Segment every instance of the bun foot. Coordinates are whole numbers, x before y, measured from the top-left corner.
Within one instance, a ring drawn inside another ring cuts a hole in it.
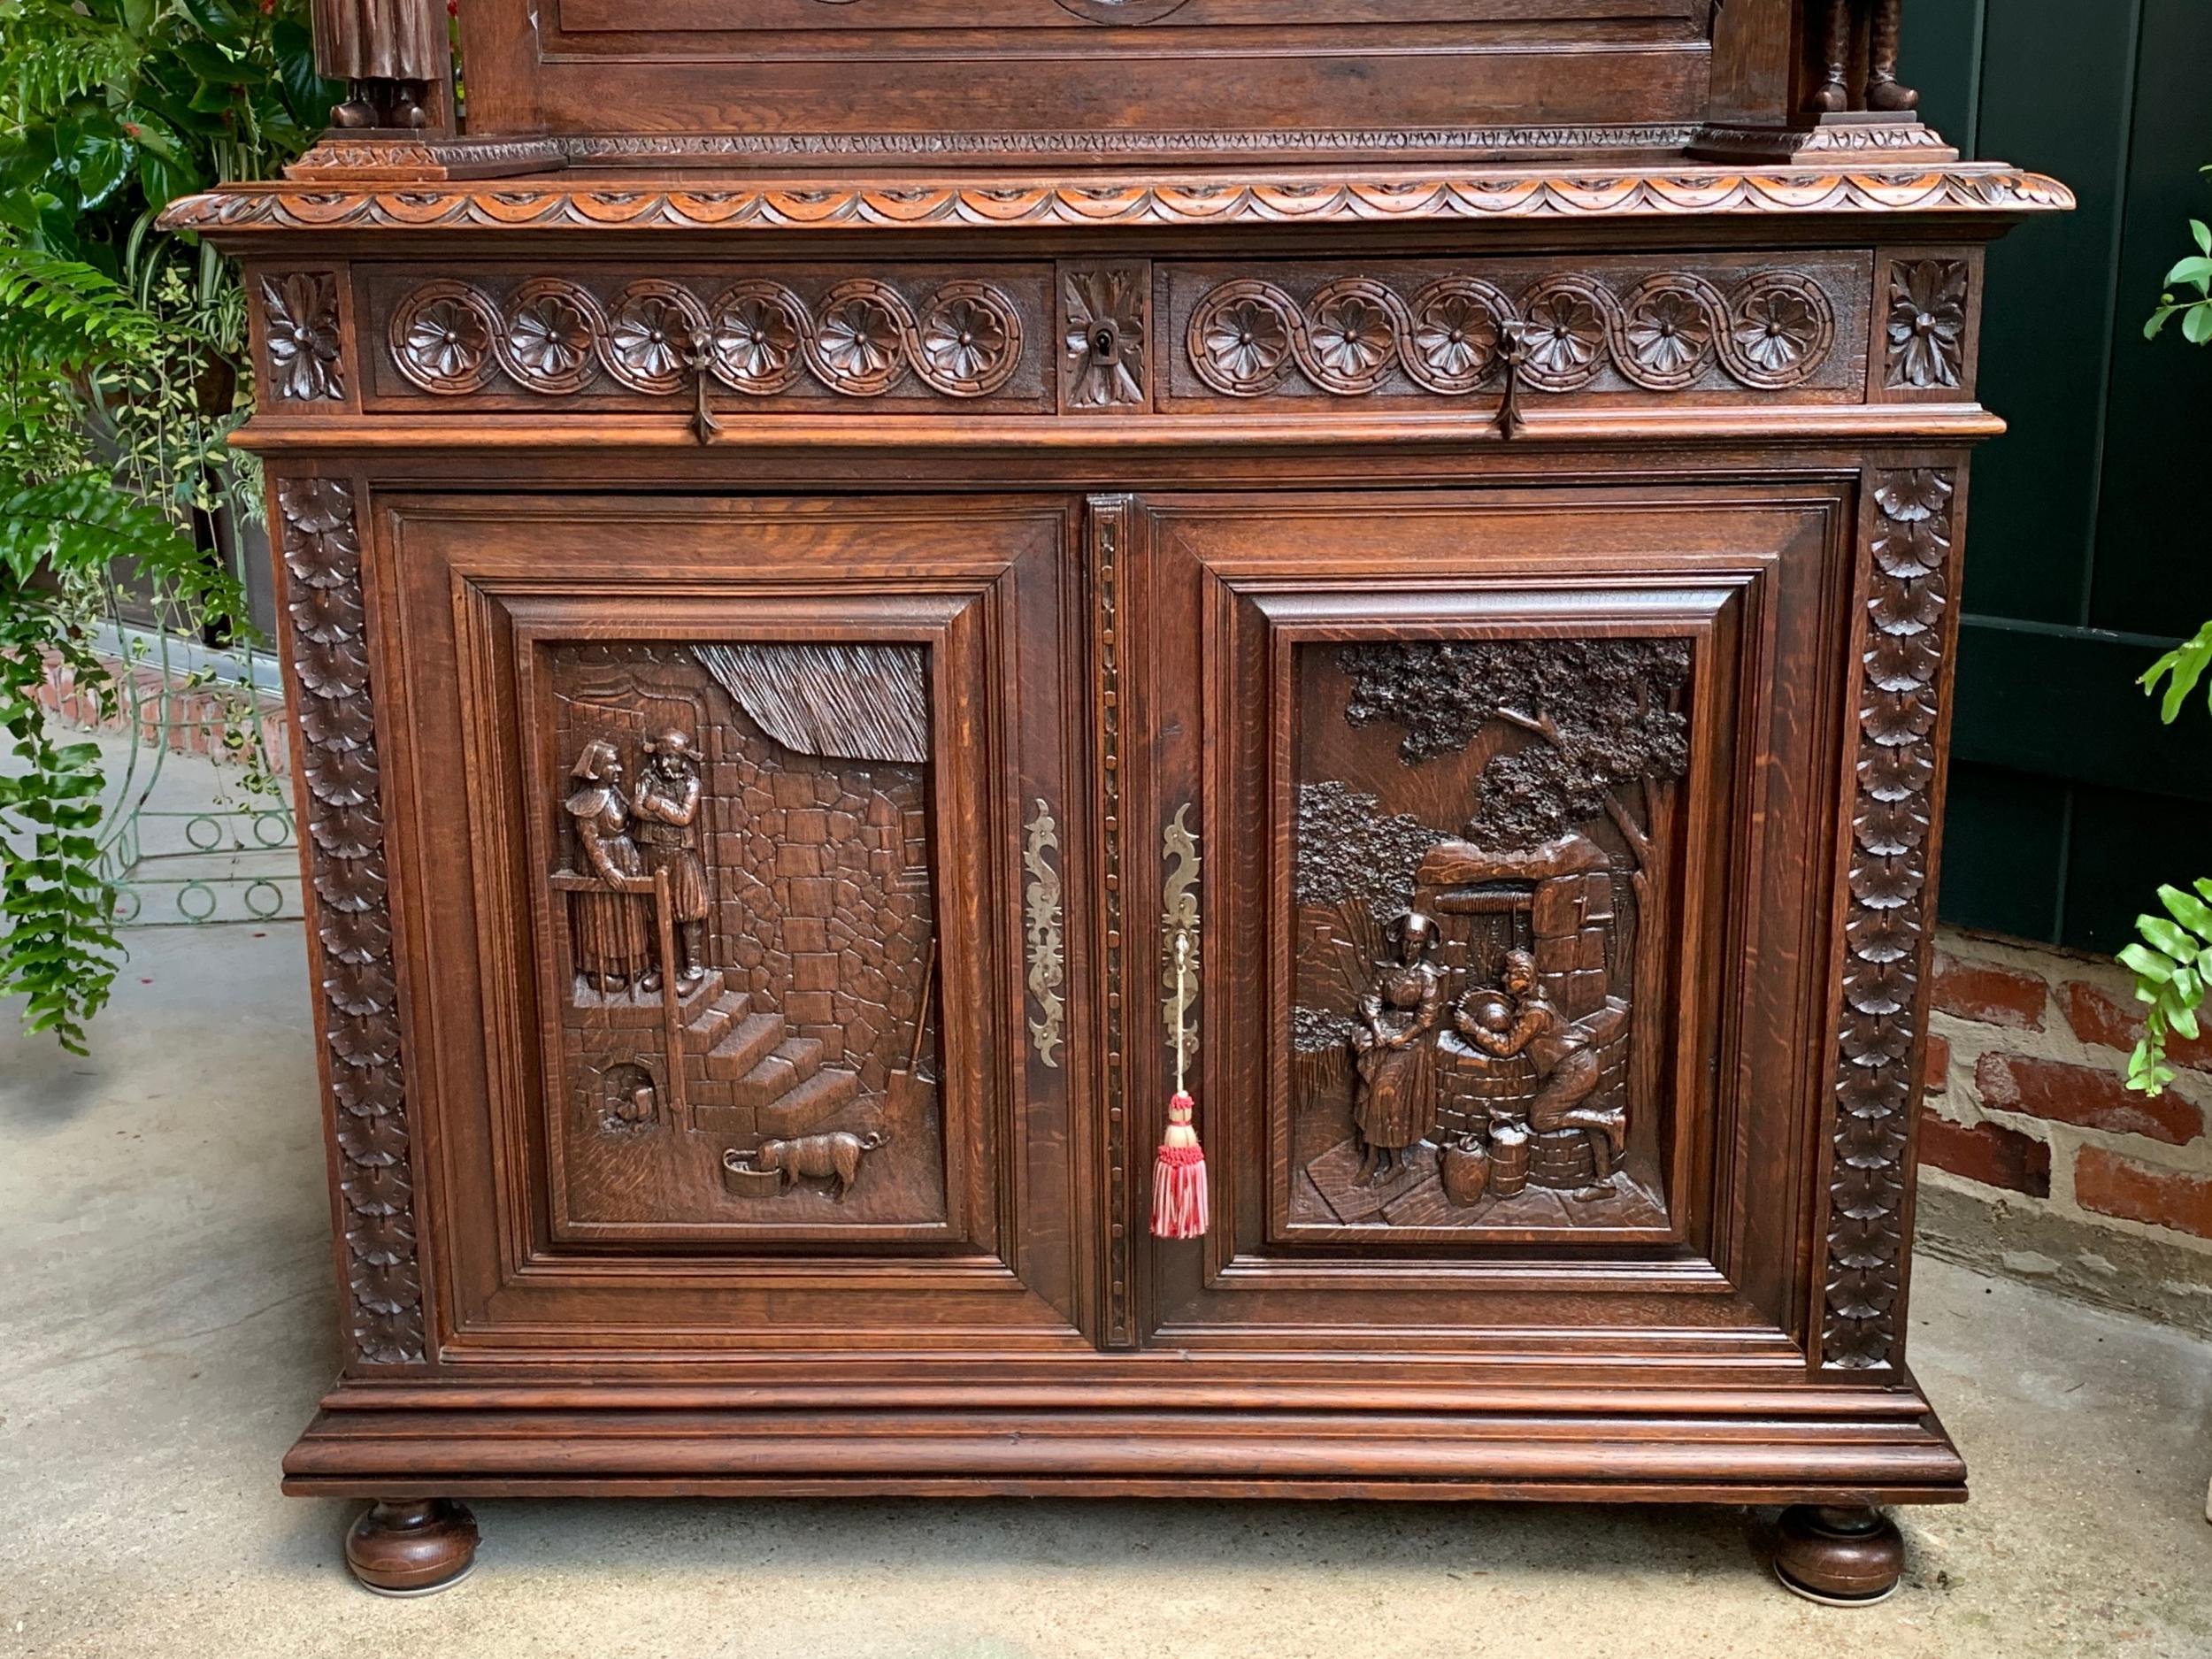
[[[395,1596],[426,1595],[445,1589],[465,1576],[473,1566],[479,1532],[470,1509],[456,1500],[431,1499],[377,1502],[356,1520],[346,1537],[345,1554],[350,1570],[363,1586],[376,1594]]]
[[[1782,1514],[1774,1559],[1776,1575],[1786,1588],[1809,1600],[1832,1606],[1863,1606],[1883,1601],[1894,1592],[1905,1564],[1902,1538],[1895,1525],[1877,1509],[1795,1506]]]

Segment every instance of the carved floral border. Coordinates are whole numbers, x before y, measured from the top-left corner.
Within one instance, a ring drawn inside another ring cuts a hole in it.
[[[1021,365],[1025,342],[1018,304],[995,286],[970,279],[941,282],[913,302],[889,283],[862,276],[841,280],[811,302],[782,283],[757,278],[742,279],[705,301],[686,283],[639,278],[604,299],[579,282],[544,275],[525,282],[503,303],[472,284],[441,278],[412,288],[394,308],[386,334],[394,366],[414,386],[436,396],[460,396],[478,391],[499,371],[518,386],[547,396],[573,394],[603,370],[622,388],[658,396],[683,390],[695,349],[716,381],[742,394],[762,397],[786,391],[805,373],[831,391],[852,397],[875,397],[894,390],[910,373],[927,389],[956,398],[985,397],[1003,389]]]
[[[327,478],[286,478],[276,488],[298,727],[326,1056],[337,1148],[351,1348],[361,1362],[378,1364],[420,1363],[426,1356],[423,1294],[417,1259],[407,1090],[392,932],[356,503],[348,483]]]
[[[1957,475],[1948,468],[1903,468],[1869,474],[1875,518],[1868,557],[1849,853],[1821,1360],[1828,1370],[1879,1370],[1892,1365],[1899,1340],[1911,1123],[1929,910],[1928,880]]]

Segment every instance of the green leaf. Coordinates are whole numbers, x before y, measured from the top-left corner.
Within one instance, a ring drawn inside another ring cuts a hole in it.
[[[131,146],[119,133],[90,130],[81,132],[63,164],[74,182],[82,209],[97,208],[109,198],[128,173],[134,158]]]
[[[2212,227],[2208,227],[2204,221],[2191,219],[2190,226],[2193,235],[2200,250],[2207,255],[2212,256]]]
[[[2193,256],[2178,261],[2163,280],[2168,283],[2193,283],[2202,288],[2212,277],[2212,257]]]
[[[2212,340],[2212,303],[2200,303],[2192,307],[2183,314],[2182,329],[2184,338],[2192,344],[2203,344]]]
[[[2168,725],[2177,718],[2187,699],[2212,665],[2212,622],[2208,622],[2190,640],[2158,658],[2139,680],[2147,695],[2157,695],[2161,680],[2167,681],[2160,717]]]
[[[2156,890],[2158,896],[2174,919],[2190,929],[2202,939],[2212,941],[2212,910],[2192,895],[2171,886],[2162,886]]]
[[[2155,954],[2139,944],[2129,944],[2117,954],[2117,959],[2145,980],[2162,986],[2172,977],[2175,968],[2171,961],[2162,955]]]
[[[2177,962],[2186,961],[2195,955],[2197,947],[2185,933],[2164,918],[2145,915],[2137,918],[2138,931],[2150,944]]]

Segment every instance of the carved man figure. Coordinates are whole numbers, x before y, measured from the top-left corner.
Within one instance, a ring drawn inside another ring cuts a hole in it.
[[[580,872],[597,876],[602,887],[571,893],[573,949],[577,972],[603,994],[623,989],[642,979],[651,989],[649,931],[646,916],[651,887],[638,849],[629,834],[630,811],[622,792],[623,768],[613,745],[601,738],[585,744],[571,773],[574,787],[565,803],[575,836]]]
[[[427,123],[428,83],[442,78],[450,51],[444,10],[433,0],[313,0],[312,16],[317,65],[325,76],[349,82],[350,96],[332,109],[333,125],[341,127],[420,127]]]
[[[1437,1102],[1431,1037],[1441,1012],[1441,972],[1426,956],[1436,942],[1436,922],[1419,912],[1407,912],[1395,923],[1396,959],[1378,964],[1377,977],[1358,1007],[1360,1023],[1350,1037],[1359,1079],[1354,1118],[1361,1145],[1361,1180],[1387,1179],[1399,1171],[1407,1152],[1430,1138],[1435,1130]]]
[[[1851,66],[1862,19],[1865,28],[1867,74],[1864,98],[1858,107],[1875,111],[1902,112],[1916,107],[1917,92],[1899,83],[1897,73],[1902,0],[1812,0],[1817,22],[1823,83],[1813,96],[1813,108],[1824,112],[1845,111],[1854,107],[1850,85]]]
[[[648,874],[667,873],[680,963],[680,984],[694,985],[704,975],[705,926],[709,901],[703,863],[696,849],[696,824],[703,793],[698,767],[688,736],[673,728],[647,742],[646,759],[632,805]]]
[[[1539,1091],[1529,1107],[1529,1123],[1539,1133],[1574,1126],[1604,1135],[1610,1156],[1602,1166],[1609,1171],[1624,1150],[1626,1115],[1621,1109],[1595,1109],[1586,1104],[1602,1077],[1600,1056],[1586,1031],[1560,1013],[1544,995],[1536,960],[1528,950],[1516,949],[1507,952],[1502,964],[1502,987],[1513,1007],[1510,1023],[1502,1022],[1489,993],[1472,993],[1454,1013],[1454,1025],[1464,1040],[1495,1059],[1526,1055],[1539,1075]]]

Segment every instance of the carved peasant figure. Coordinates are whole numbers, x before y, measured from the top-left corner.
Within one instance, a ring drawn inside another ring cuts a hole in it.
[[[1854,108],[1849,80],[1859,19],[1865,21],[1867,78],[1863,98],[1856,107],[1880,112],[1904,112],[1917,106],[1918,94],[1896,81],[1902,0],[1814,0],[1821,23],[1819,42],[1824,83],[1814,95],[1813,106],[1822,112],[1840,112]]]
[[[450,48],[443,8],[432,0],[313,0],[313,21],[318,67],[324,75],[349,82],[352,95],[332,110],[333,125],[348,129],[379,127],[419,127],[427,124],[428,82],[441,78]]]
[[[1492,992],[1471,993],[1454,1013],[1454,1025],[1465,1040],[1488,1056],[1501,1059],[1526,1055],[1540,1078],[1539,1091],[1529,1107],[1529,1125],[1540,1134],[1572,1126],[1603,1135],[1609,1156],[1601,1162],[1601,1172],[1609,1172],[1624,1148],[1626,1119],[1623,1110],[1589,1108],[1585,1103],[1601,1080],[1601,1057],[1586,1031],[1562,1015],[1544,995],[1536,961],[1529,951],[1517,949],[1508,952],[1503,961],[1502,983],[1509,1009]]]
[[[571,772],[575,787],[565,803],[572,825],[583,872],[597,876],[603,887],[571,892],[573,944],[577,971],[603,993],[612,993],[637,983],[650,990],[658,984],[651,971],[649,877],[629,831],[630,812],[620,788],[624,771],[613,746],[603,739],[588,741]]]
[[[648,875],[667,872],[683,985],[695,984],[704,974],[704,935],[709,901],[703,864],[696,849],[696,823],[702,795],[697,763],[687,735],[670,729],[646,744],[647,757],[631,806]]]
[[[1350,1038],[1359,1079],[1354,1117],[1361,1144],[1361,1180],[1387,1179],[1400,1170],[1407,1151],[1430,1139],[1435,1129],[1437,1107],[1432,1036],[1442,1009],[1442,980],[1440,970],[1426,958],[1436,941],[1436,923],[1426,915],[1409,911],[1394,926],[1399,950],[1395,960],[1378,964],[1377,977],[1358,1007],[1360,1023]]]

